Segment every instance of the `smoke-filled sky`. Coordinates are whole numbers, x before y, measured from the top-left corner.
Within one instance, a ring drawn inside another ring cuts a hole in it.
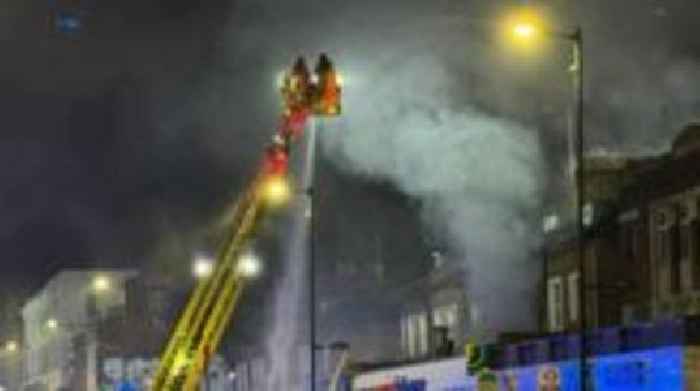
[[[278,72],[297,55],[329,51],[347,78],[346,116],[325,139],[325,149],[340,171],[385,180],[422,202],[425,225],[445,234],[471,270],[473,295],[489,296],[492,288],[526,268],[527,253],[538,239],[529,232],[545,194],[563,192],[542,187],[562,186],[560,165],[566,160],[566,112],[571,93],[566,67],[569,60],[565,44],[548,46],[537,56],[526,57],[509,51],[481,22],[495,21],[513,1],[430,1],[250,0],[182,1],[93,0],[92,30],[73,40],[46,34],[46,2],[8,0],[0,13],[0,95],[3,126],[0,148],[0,251],[3,255],[3,279],[30,288],[61,266],[138,265],[166,258],[160,267],[178,268],[201,242],[207,226],[233,197],[256,164],[262,146],[275,127],[279,108],[274,83]],[[581,23],[585,33],[587,147],[635,153],[663,150],[682,124],[695,118],[700,110],[700,35],[693,33],[700,6],[693,0],[566,1],[537,1],[563,29]],[[528,277],[509,294],[532,288]]]

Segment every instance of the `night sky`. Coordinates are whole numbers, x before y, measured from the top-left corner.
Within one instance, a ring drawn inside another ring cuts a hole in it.
[[[0,112],[2,116],[0,147],[0,249],[3,271],[0,284],[7,291],[27,293],[59,268],[71,266],[135,266],[187,270],[190,254],[206,243],[208,229],[253,172],[262,147],[274,128],[279,107],[274,84],[276,73],[301,51],[311,55],[325,49],[338,58],[338,66],[349,68],[350,78],[365,71],[392,74],[404,63],[404,52],[429,50],[431,39],[451,80],[450,105],[468,104],[521,125],[553,132],[563,123],[566,75],[551,76],[567,62],[566,55],[553,55],[551,61],[537,61],[540,70],[508,74],[511,64],[492,70],[498,56],[481,35],[454,27],[453,12],[463,12],[471,18],[495,18],[511,2],[475,1],[291,1],[215,0],[206,2],[175,0],[90,0],[89,30],[74,38],[51,36],[46,30],[46,2],[9,0],[0,13]],[[649,153],[665,149],[680,125],[696,117],[700,109],[700,35],[693,32],[700,7],[694,0],[573,1],[532,2],[546,7],[565,27],[581,23],[587,36],[586,110],[589,149],[611,152]],[[545,154],[547,171],[560,174],[562,136],[546,133],[539,141]],[[351,156],[353,150],[340,135],[326,146],[333,161],[335,146]],[[422,75],[419,71],[403,83],[409,94],[420,94]],[[351,165],[347,172],[373,177],[378,166]],[[382,85],[356,83],[354,95],[371,94]],[[414,24],[425,32],[403,34]],[[391,174],[379,175],[406,187]],[[342,172],[346,157],[335,162]],[[381,192],[369,192],[367,197],[383,197]],[[532,112],[534,102],[546,108]]]
[[[0,145],[3,177],[0,206],[3,217],[0,244],[6,256],[3,264],[8,281],[34,283],[62,266],[105,266],[138,265],[157,244],[169,226],[185,227],[196,223],[222,203],[240,183],[236,176],[250,156],[238,143],[231,143],[231,155],[241,155],[239,166],[225,167],[212,161],[200,144],[197,137],[208,130],[194,121],[164,130],[157,116],[159,110],[173,110],[188,98],[179,94],[194,93],[200,73],[212,64],[207,54],[230,6],[224,2],[209,3],[215,9],[198,9],[195,2],[165,2],[145,5],[135,1],[100,5],[90,21],[93,30],[75,39],[48,36],[43,21],[42,7],[18,10],[14,26],[19,30],[2,43],[6,53],[14,53],[2,63],[3,138]],[[233,134],[242,130],[226,129]]]

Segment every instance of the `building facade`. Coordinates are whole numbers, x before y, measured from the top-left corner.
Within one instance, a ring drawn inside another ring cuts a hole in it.
[[[656,320],[700,313],[700,125],[695,124],[686,126],[675,141],[670,153],[646,159],[607,160],[607,170],[601,170],[600,163],[606,159],[587,159],[585,171],[587,212],[595,210],[600,213],[585,213],[585,260],[587,312],[587,327],[594,327]],[[577,329],[580,324],[579,291],[580,269],[577,240],[571,237],[547,242],[545,250],[545,263],[546,331],[555,332]]]
[[[31,389],[90,391],[97,390],[98,356],[98,344],[97,331],[99,322],[117,311],[124,311],[126,303],[125,283],[138,274],[134,271],[98,270],[64,270],[56,275],[24,305],[22,312],[24,335],[23,351],[24,359],[24,384]]]
[[[466,274],[463,265],[441,252],[432,252],[433,268],[423,279],[416,281],[416,287],[406,294],[401,320],[401,358],[411,360],[442,356],[443,357],[459,354],[466,341],[470,318],[465,284]]]
[[[127,382],[140,389],[147,389],[158,364],[158,359],[167,340],[173,324],[187,296],[187,292],[192,283],[167,279],[160,275],[141,274],[134,270],[114,269],[68,269],[58,273],[26,303],[22,311],[24,334],[23,348],[19,355],[24,365],[24,389],[34,391],[96,391],[117,389],[119,384]],[[231,371],[224,357],[215,356],[202,381],[202,389],[209,391],[221,391],[230,389],[232,385]]]
[[[16,287],[10,287],[6,286],[0,289],[0,387],[10,390],[20,389],[22,375],[22,356],[21,352],[22,330],[22,325],[20,309],[22,304]]]

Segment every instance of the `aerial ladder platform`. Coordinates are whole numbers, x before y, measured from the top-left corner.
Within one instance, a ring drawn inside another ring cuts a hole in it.
[[[245,260],[251,238],[255,235],[256,229],[269,210],[282,204],[290,195],[287,178],[290,149],[299,138],[310,116],[332,117],[340,115],[341,80],[328,56],[322,53],[312,75],[308,69],[303,58],[299,58],[284,76],[280,88],[284,105],[281,123],[270,144],[266,147],[262,165],[257,174],[237,201],[223,241],[220,246],[211,275],[199,280],[172,330],[149,388],[153,391],[196,391],[212,357],[216,352],[250,276]]]

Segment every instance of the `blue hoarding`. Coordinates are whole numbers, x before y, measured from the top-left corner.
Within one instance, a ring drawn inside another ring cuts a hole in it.
[[[589,360],[589,370],[591,374],[590,382],[595,391],[620,391],[683,390],[684,381],[683,376],[683,347],[668,347],[656,349],[599,356]],[[579,391],[581,378],[580,363],[577,359],[567,361],[548,363],[533,366],[507,369],[496,373],[499,380],[499,389],[510,391]]]
[[[516,391],[580,391],[581,381],[581,372],[580,361],[574,358],[560,361],[544,362],[527,366],[505,368],[500,370],[482,372],[479,377],[466,375],[466,364],[460,370],[445,371],[445,365],[440,363],[431,363],[372,372],[366,375],[361,375],[352,389],[364,391]],[[602,355],[589,358],[589,389],[597,391],[684,391],[684,348],[680,346],[663,347]]]

